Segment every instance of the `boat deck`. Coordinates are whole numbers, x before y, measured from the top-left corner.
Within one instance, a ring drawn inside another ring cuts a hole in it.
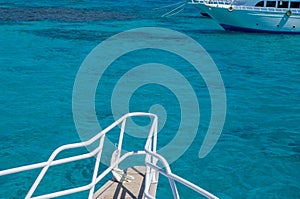
[[[130,182],[122,181],[124,182],[120,182],[113,180],[115,179],[110,180],[105,184],[95,193],[93,198],[96,199],[139,199],[144,198],[143,193],[144,193],[145,185],[145,179],[146,167],[144,166],[135,166],[125,170],[126,174],[134,177],[134,179]],[[155,196],[157,185],[157,183],[153,183],[152,183],[150,187],[150,195]],[[159,175],[154,175],[157,176]],[[158,178],[156,181],[157,182]]]

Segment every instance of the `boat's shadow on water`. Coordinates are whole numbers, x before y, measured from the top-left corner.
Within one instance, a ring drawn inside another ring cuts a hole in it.
[[[65,29],[58,29],[55,28],[51,29],[31,30],[21,30],[21,32],[32,34],[39,37],[43,37],[56,39],[57,38],[69,40],[75,40],[92,41],[96,41],[101,42],[101,40],[107,38],[112,34],[114,34],[112,32],[108,32],[91,30],[85,30]]]

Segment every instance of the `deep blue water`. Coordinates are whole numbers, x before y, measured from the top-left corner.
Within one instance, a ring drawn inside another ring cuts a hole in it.
[[[80,141],[73,119],[72,110],[72,91],[77,72],[88,53],[102,41],[116,34],[129,29],[145,27],[160,27],[172,29],[185,34],[197,41],[206,49],[216,64],[224,81],[227,98],[226,121],[220,138],[213,150],[203,159],[198,158],[198,152],[210,120],[210,99],[205,83],[186,62],[165,52],[149,50],[134,52],[116,60],[103,76],[98,87],[95,100],[97,116],[102,127],[106,127],[113,121],[111,107],[111,94],[115,84],[126,71],[141,64],[150,63],[162,63],[175,69],[186,77],[195,91],[199,102],[201,117],[198,133],[191,145],[180,158],[171,164],[174,173],[186,178],[222,198],[300,198],[300,90],[300,35],[261,34],[223,31],[212,19],[200,17],[197,10],[188,4],[180,14],[168,18],[160,16],[174,8],[160,8],[175,3],[171,1],[127,1],[123,2],[87,0],[77,1],[66,0],[53,2],[45,1],[34,1],[28,2],[16,0],[0,2],[0,111],[0,170],[32,163],[45,161],[54,149],[61,145]],[[165,107],[168,117],[165,125],[159,136],[159,147],[169,143],[177,129],[180,121],[180,106],[171,90],[159,85],[147,85],[137,89],[130,100],[129,111],[148,111],[152,104],[160,104]],[[63,188],[88,183],[92,170],[90,165],[94,160],[90,160],[63,167],[57,167],[58,171],[43,182],[38,192],[56,191]],[[0,177],[0,198],[23,198],[36,176],[37,172],[27,172],[23,175],[19,174]],[[162,178],[157,194],[157,198],[170,198],[169,188],[166,179]],[[195,192],[179,187],[182,198],[197,198]],[[131,140],[128,150],[141,145]]]

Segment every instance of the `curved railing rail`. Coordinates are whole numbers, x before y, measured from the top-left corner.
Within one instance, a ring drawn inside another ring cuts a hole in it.
[[[52,153],[47,162],[45,162],[19,167],[0,171],[0,176],[31,170],[39,168],[43,168],[28,192],[25,198],[30,199],[53,198],[72,194],[89,190],[89,199],[93,198],[95,186],[98,183],[124,160],[130,156],[137,155],[145,155],[146,170],[145,189],[144,194],[146,198],[156,198],[148,193],[152,183],[155,183],[155,170],[166,176],[169,180],[174,198],[178,199],[179,195],[176,186],[175,181],[179,182],[208,198],[216,199],[217,197],[188,181],[172,173],[169,164],[163,157],[156,153],[157,143],[157,133],[158,119],[156,115],[149,113],[136,112],[134,113],[129,113],[125,115],[100,132],[88,141],[72,144],[64,145],[58,148]],[[121,156],[119,152],[118,155],[107,169],[106,169],[100,174],[98,174],[105,137],[114,127],[121,125],[117,151],[122,152],[123,138],[125,130],[125,124],[128,117],[145,116],[152,118],[152,122],[150,128],[144,151],[127,152]],[[90,183],[86,185],[61,191],[51,193],[38,196],[32,197],[36,189],[49,168],[50,167],[56,165],[68,163],[93,157],[96,156],[93,175]],[[78,148],[87,147],[98,141],[99,143],[95,149],[87,153],[66,158],[55,160],[58,154],[65,150]],[[157,166],[158,159],[163,165],[165,170]]]

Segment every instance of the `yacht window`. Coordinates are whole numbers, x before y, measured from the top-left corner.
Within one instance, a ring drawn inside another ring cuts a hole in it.
[[[254,6],[257,7],[264,7],[264,1],[261,1],[259,2]]]
[[[276,1],[267,1],[266,7],[276,7]]]
[[[288,8],[288,3],[290,2],[286,1],[279,1],[278,6],[278,8]]]
[[[291,2],[290,8],[300,8],[300,2]]]

